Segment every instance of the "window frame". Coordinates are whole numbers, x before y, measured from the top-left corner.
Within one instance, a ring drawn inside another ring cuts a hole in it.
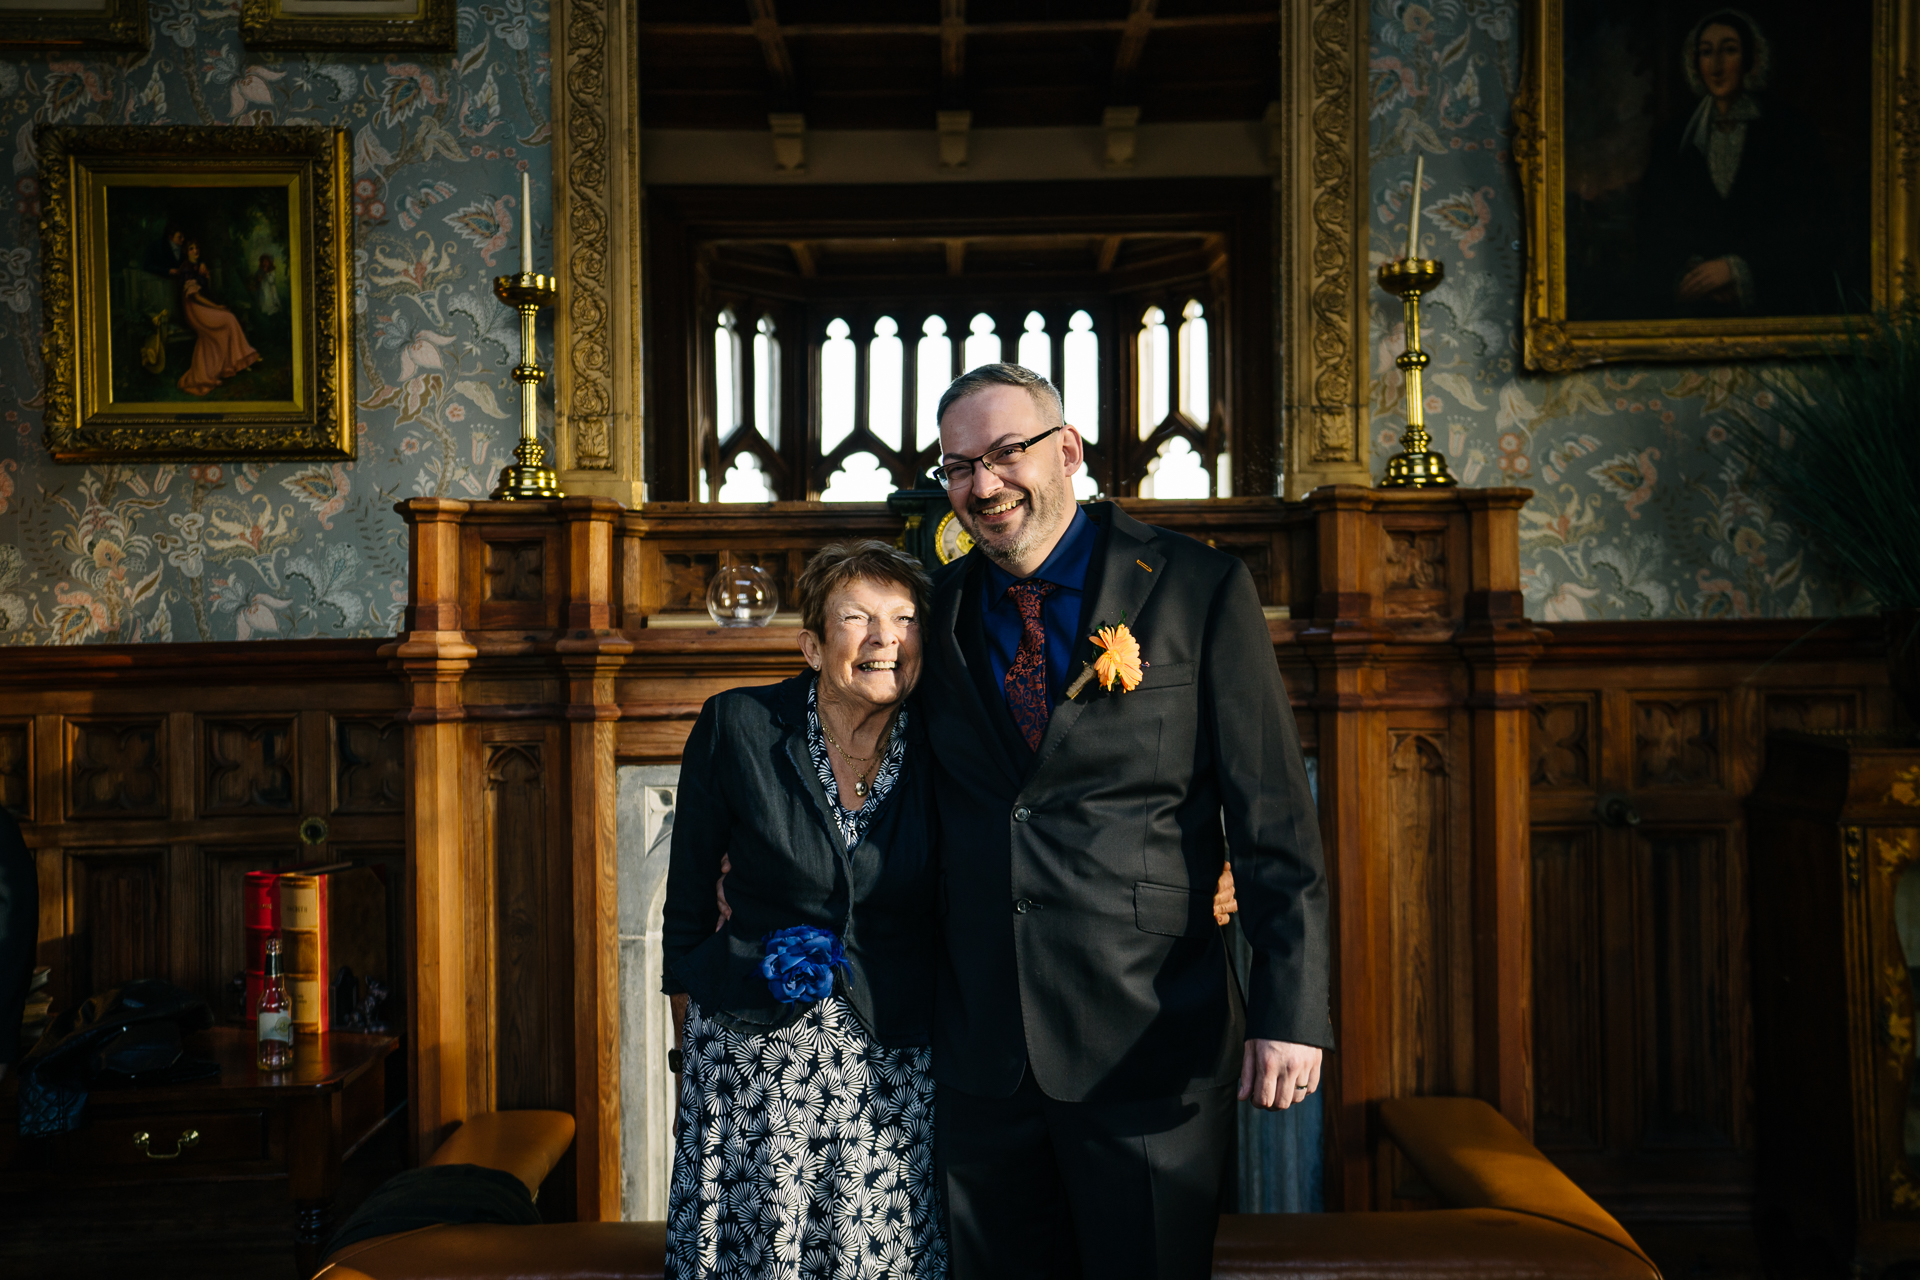
[[[957,363],[966,328],[952,326],[956,312],[993,314],[1004,348],[1015,349],[1029,309],[1047,316],[1056,374],[1062,370],[1066,316],[1086,308],[1101,339],[1101,442],[1089,452],[1089,465],[1107,496],[1134,496],[1148,457],[1172,436],[1185,436],[1200,455],[1216,491],[1219,450],[1232,439],[1232,493],[1243,497],[1274,494],[1279,450],[1273,360],[1256,358],[1273,347],[1272,182],[1256,178],[872,186],[650,187],[646,257],[645,468],[652,500],[693,500],[703,463],[716,494],[739,440],[718,441],[712,428],[710,329],[725,300],[748,296],[774,316],[781,337],[782,431],[776,499],[815,499],[846,453],[881,450],[844,443],[814,466],[807,463],[820,437],[816,389],[827,312],[846,318],[858,341],[856,441],[866,423],[867,342],[879,314],[894,316],[904,345],[903,453],[913,454],[917,321],[931,310],[947,317]],[[900,281],[892,288],[716,267],[713,244],[730,240],[814,240],[839,237],[955,237],[1046,233],[1107,234],[1197,231],[1218,235],[1219,251],[1204,274],[1167,280],[1118,271],[1063,279],[970,277]],[[1180,410],[1177,325],[1172,326],[1175,411],[1143,442],[1130,428],[1138,369],[1135,337],[1147,305],[1158,305],[1175,319],[1189,297],[1200,300],[1208,317],[1210,421],[1196,424]],[[753,316],[734,306],[744,364],[750,364]],[[743,383],[743,412],[750,422],[751,370]],[[1095,308],[1088,281],[1106,285]],[[932,463],[913,457],[916,475]]]

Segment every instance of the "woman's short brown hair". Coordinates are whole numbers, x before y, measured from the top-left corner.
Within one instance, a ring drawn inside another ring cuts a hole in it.
[[[897,585],[907,590],[914,600],[916,614],[925,612],[932,582],[918,558],[894,546],[879,540],[865,539],[852,542],[830,544],[821,548],[808,563],[796,583],[797,601],[804,628],[818,637],[824,637],[824,614],[833,593],[857,579]]]

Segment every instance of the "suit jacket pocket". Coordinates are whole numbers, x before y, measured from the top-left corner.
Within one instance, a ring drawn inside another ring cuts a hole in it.
[[[1142,931],[1168,936],[1180,937],[1194,931],[1191,891],[1186,888],[1143,881],[1136,883],[1134,892],[1137,927]]]
[[[1167,663],[1151,663],[1143,670],[1141,683],[1136,689],[1149,690],[1189,685],[1194,681],[1196,663],[1191,662],[1171,662]]]

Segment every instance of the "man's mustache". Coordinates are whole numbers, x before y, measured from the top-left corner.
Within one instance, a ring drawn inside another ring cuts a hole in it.
[[[990,499],[970,499],[967,506],[968,513],[978,518],[987,507],[1000,505],[1012,498],[1025,499],[1031,503],[1031,492],[1011,485],[1006,485]]]

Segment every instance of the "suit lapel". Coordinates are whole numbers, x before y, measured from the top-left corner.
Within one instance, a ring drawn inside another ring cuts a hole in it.
[[[1068,668],[1069,686],[1102,650],[1090,640],[1097,627],[1118,625],[1123,621],[1136,629],[1145,603],[1160,579],[1166,559],[1157,549],[1151,529],[1110,504],[1106,504],[1108,524],[1101,554],[1096,559],[1097,584],[1089,606],[1083,613],[1082,635],[1077,639]],[[1103,692],[1091,680],[1072,701],[1063,700],[1053,710],[1037,754],[1036,773],[1057,751],[1088,703]]]
[[[959,633],[962,605],[967,593],[978,593],[981,568],[978,553],[971,553],[967,564],[935,602],[936,643],[942,646],[952,678],[945,682],[939,696],[951,698],[963,708],[963,714],[972,726],[975,736],[1016,790],[1022,784],[1021,773],[1002,742],[979,690],[982,683],[968,661]]]

